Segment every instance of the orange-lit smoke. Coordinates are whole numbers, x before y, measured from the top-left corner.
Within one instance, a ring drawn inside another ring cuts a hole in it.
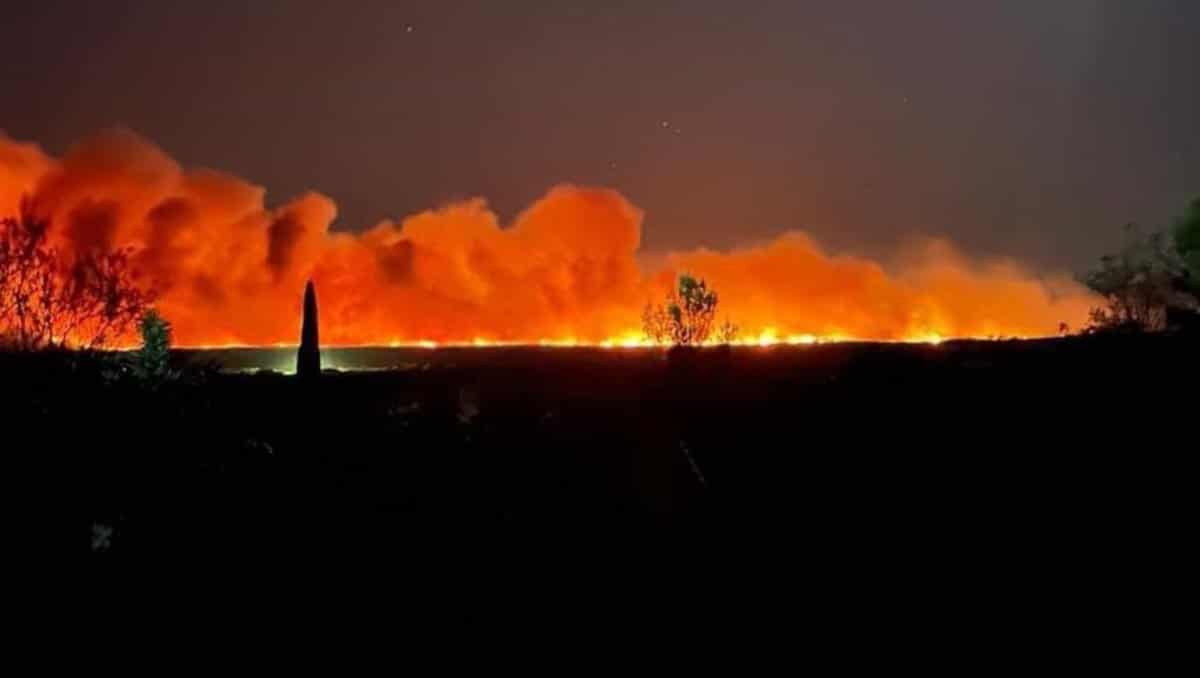
[[[762,341],[843,338],[905,340],[958,337],[1043,336],[1056,333],[1060,321],[1079,326],[1095,300],[1066,275],[1038,276],[1010,261],[975,263],[941,240],[916,244],[900,266],[888,268],[868,259],[828,255],[808,235],[792,231],[771,242],[726,252],[701,251],[670,252],[654,271],[638,265],[642,212],[613,190],[557,185],[505,227],[481,198],[456,203],[354,233],[329,233],[337,208],[330,198],[311,192],[275,208],[266,206],[264,189],[230,175],[207,170],[185,170],[154,145],[132,133],[118,129],[89,138],[58,159],[0,134],[0,214],[14,214],[19,197],[29,193],[54,220],[53,237],[62,248],[133,247],[138,268],[160,291],[159,309],[172,321],[179,345],[275,344],[296,342],[303,282],[310,276],[316,280],[324,344],[609,342],[634,343],[640,334],[640,310],[649,301],[660,301],[674,274],[685,270],[707,279],[721,294],[719,316],[739,323],[743,338]]]

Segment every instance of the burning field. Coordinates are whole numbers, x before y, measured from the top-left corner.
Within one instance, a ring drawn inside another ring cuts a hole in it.
[[[80,142],[58,159],[35,146],[0,136],[0,214],[13,215],[25,195],[52,221],[51,240],[67,254],[127,248],[144,284],[158,292],[157,308],[172,322],[178,344],[189,347],[286,345],[296,342],[300,292],[311,277],[321,292],[321,340],[328,346],[543,344],[633,346],[644,343],[639,316],[646,303],[662,299],[680,272],[704,277],[720,294],[718,317],[738,324],[741,344],[810,343],[835,340],[936,341],[947,338],[1037,337],[1057,334],[1061,325],[1082,326],[1095,299],[1066,273],[1031,271],[1013,260],[975,261],[940,239],[916,241],[894,263],[826,252],[812,237],[798,230],[728,251],[645,252],[640,248],[644,213],[616,191],[564,184],[553,187],[507,224],[480,197],[442,206],[397,221],[330,230],[338,212],[334,200],[315,191],[271,207],[261,186],[219,171],[184,168],[150,142],[126,130],[112,130]]]

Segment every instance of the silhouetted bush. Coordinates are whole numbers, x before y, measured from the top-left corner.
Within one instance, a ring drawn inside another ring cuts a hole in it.
[[[144,313],[138,325],[143,342],[134,357],[134,373],[141,379],[150,384],[158,384],[172,377],[173,373],[170,366],[171,326],[154,308]]]
[[[735,342],[739,336],[740,330],[739,326],[727,319],[717,328],[717,339],[720,344],[725,345],[729,345]]]
[[[1105,305],[1091,310],[1091,331],[1159,331],[1167,328],[1168,309],[1180,303],[1178,289],[1183,267],[1175,252],[1168,248],[1163,234],[1156,232],[1144,235],[1132,224],[1126,227],[1126,240],[1119,254],[1102,256],[1099,267],[1082,276],[1082,282],[1105,299]]]

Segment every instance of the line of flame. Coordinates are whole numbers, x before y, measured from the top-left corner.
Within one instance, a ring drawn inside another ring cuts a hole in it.
[[[469,341],[395,340],[386,343],[322,345],[323,349],[392,348],[421,349],[519,347],[627,349],[649,349],[670,347],[669,343],[656,343],[636,334],[629,333],[597,342],[580,340],[570,337],[532,341],[503,341],[480,337]],[[755,336],[739,338],[727,344],[731,346],[750,347],[803,346],[844,343],[878,343],[938,345],[954,339],[983,341],[1007,339],[1037,339],[1046,337],[945,337],[935,333],[916,335],[897,340],[866,339],[840,334],[823,335],[799,334],[780,336],[773,330],[767,329]],[[225,344],[219,345],[191,345],[178,347],[190,350],[219,350],[265,348],[292,349],[296,344],[277,343],[264,345]],[[709,347],[720,346],[723,342],[709,341],[703,345]]]

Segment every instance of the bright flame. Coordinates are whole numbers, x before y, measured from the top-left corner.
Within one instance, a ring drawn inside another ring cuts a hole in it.
[[[506,342],[477,338],[469,342],[458,343],[454,342],[441,343],[428,340],[409,342],[394,340],[381,344],[341,344],[325,346],[325,348],[370,348],[385,346],[390,348],[435,349],[443,347],[466,348],[517,347],[627,349],[658,349],[670,347],[669,343],[655,343],[638,334],[625,333],[615,337],[595,342],[588,342],[571,339],[541,340],[534,342]],[[736,339],[729,345],[748,347],[803,346],[879,340],[852,337],[841,334],[833,334],[825,336],[803,335],[790,335],[782,339],[770,331],[765,331],[758,336],[746,339]],[[296,344],[278,343],[267,346],[258,346],[234,343],[221,344],[193,345],[186,348],[198,350],[219,350],[259,348],[295,349]],[[938,345],[948,340],[935,333],[928,333],[882,343],[897,343]],[[1000,341],[1000,336],[957,337],[979,341]],[[715,339],[707,342],[702,346],[717,347],[723,344]],[[1055,335],[1025,338],[1047,338]],[[122,348],[137,348],[132,344]]]

